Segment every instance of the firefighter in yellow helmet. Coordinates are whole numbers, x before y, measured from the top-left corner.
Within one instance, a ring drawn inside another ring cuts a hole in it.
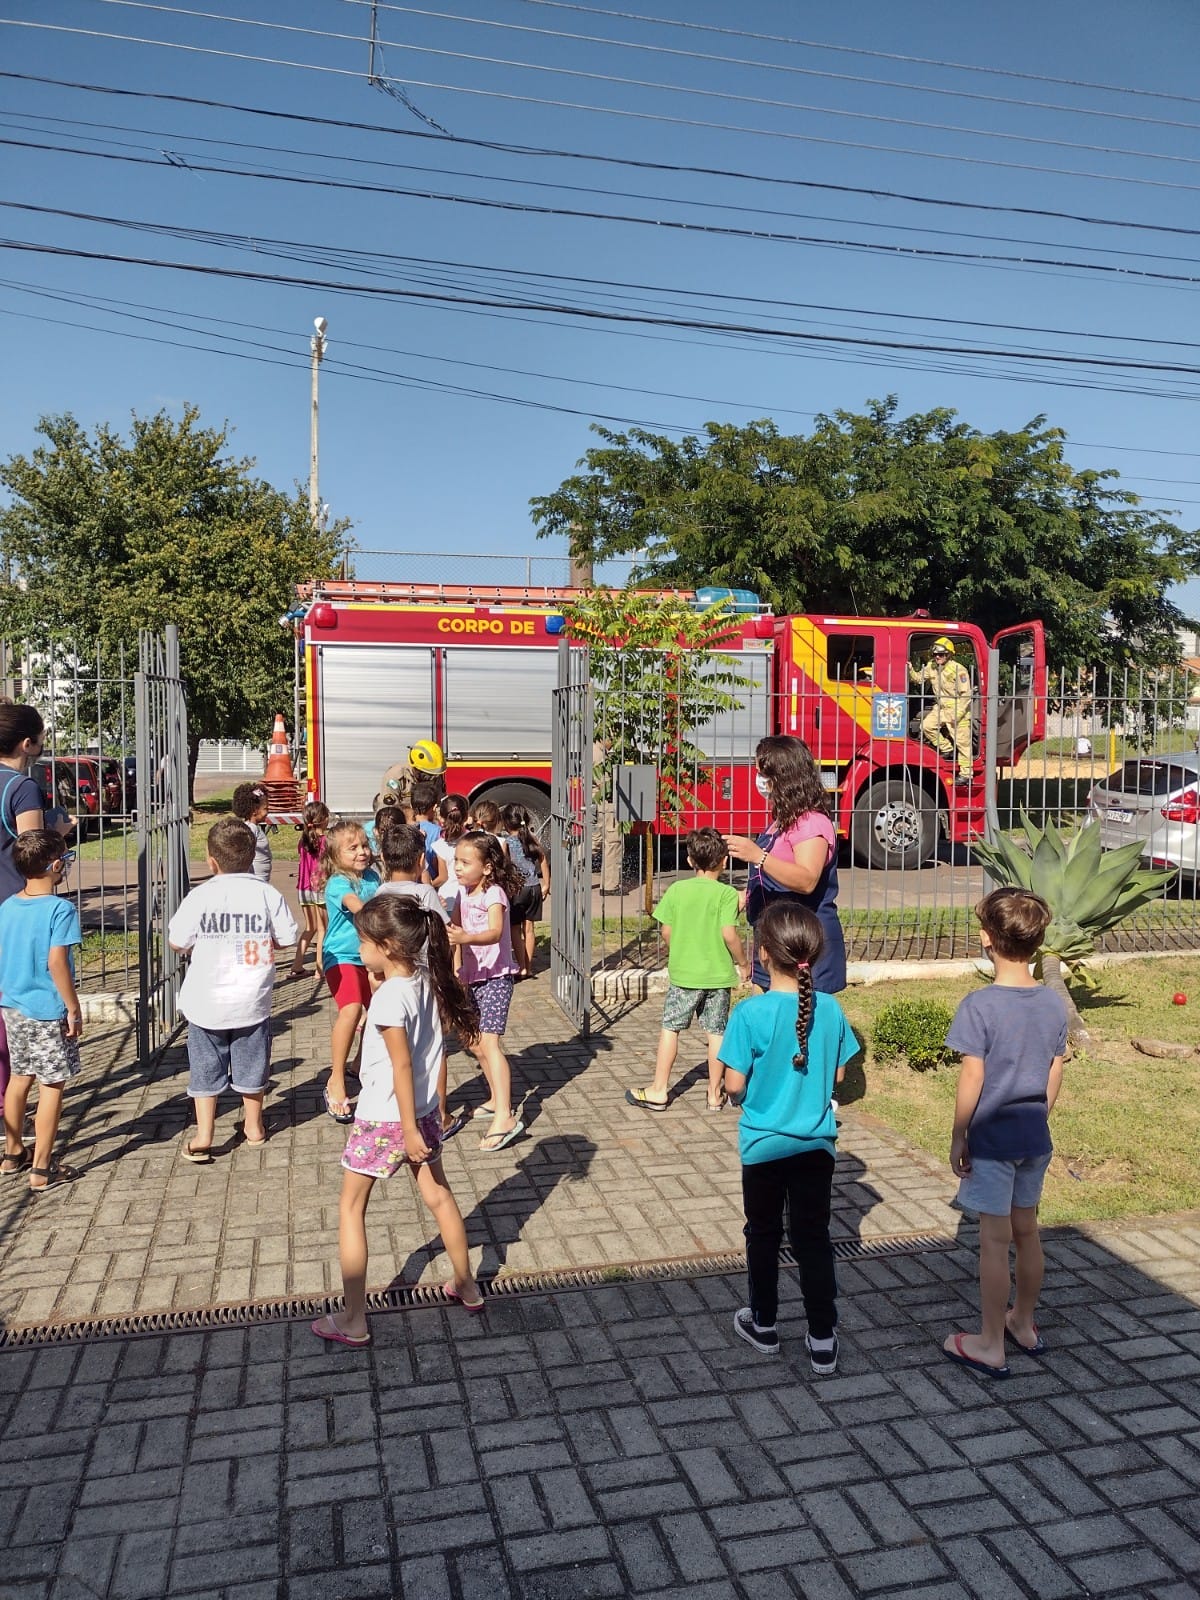
[[[388,804],[400,805],[407,815],[411,815],[411,791],[417,782],[431,782],[444,796],[446,763],[441,746],[431,739],[421,739],[409,748],[407,762],[390,765],[383,775],[373,806],[375,811]]]
[[[973,759],[971,723],[972,707],[972,687],[968,672],[955,658],[955,646],[952,639],[942,636],[935,639],[930,651],[930,659],[923,667],[909,663],[909,679],[912,684],[932,691],[933,704],[922,720],[922,737],[944,757],[957,760],[959,784],[971,782]]]

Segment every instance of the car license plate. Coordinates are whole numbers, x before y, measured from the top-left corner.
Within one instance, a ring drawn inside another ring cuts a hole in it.
[[[1126,824],[1133,821],[1135,815],[1132,811],[1110,807],[1106,813],[1106,820],[1111,823]]]

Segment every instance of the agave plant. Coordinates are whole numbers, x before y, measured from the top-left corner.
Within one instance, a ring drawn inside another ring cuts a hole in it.
[[[1094,951],[1096,937],[1142,905],[1161,896],[1174,875],[1171,870],[1143,869],[1139,866],[1144,844],[1141,840],[1110,851],[1103,851],[1098,826],[1085,824],[1069,838],[1051,822],[1039,830],[1022,809],[1020,819],[1028,849],[1002,834],[990,842],[976,841],[972,848],[996,884],[1030,889],[1045,899],[1053,914],[1037,958],[1042,982],[1062,995],[1068,1011],[1070,1040],[1084,1046],[1090,1038],[1067,987],[1067,978],[1094,989],[1096,981],[1081,965]]]

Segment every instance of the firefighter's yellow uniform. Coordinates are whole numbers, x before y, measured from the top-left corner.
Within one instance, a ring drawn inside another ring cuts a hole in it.
[[[396,804],[403,808],[407,817],[411,818],[411,790],[419,782],[432,782],[441,795],[445,794],[445,759],[440,746],[433,740],[420,740],[410,748],[408,762],[391,765],[384,773],[373,805],[376,811],[386,804]]]
[[[950,639],[943,637],[934,641],[930,660],[923,668],[909,664],[909,679],[912,684],[932,691],[934,704],[922,720],[922,737],[944,757],[956,758],[960,777],[970,780],[973,764],[972,737],[971,731],[972,689],[969,674],[963,666],[954,659],[955,647]]]

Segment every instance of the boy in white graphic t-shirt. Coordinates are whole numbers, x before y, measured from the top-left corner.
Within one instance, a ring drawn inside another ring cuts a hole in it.
[[[299,929],[281,893],[254,876],[255,837],[243,821],[230,816],[215,823],[207,838],[207,859],[213,876],[188,894],[169,923],[168,938],[171,948],[190,953],[190,965],[179,995],[179,1008],[188,1021],[189,1095],[195,1103],[196,1131],[183,1147],[184,1159],[200,1164],[211,1163],[218,1095],[229,1086],[243,1098],[246,1142],[260,1146],[267,1139],[261,1111],[270,1068],[271,1011],[276,949],[295,944]]]

